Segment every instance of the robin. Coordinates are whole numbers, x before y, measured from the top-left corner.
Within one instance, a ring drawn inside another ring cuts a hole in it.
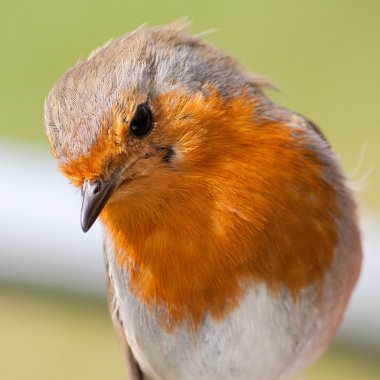
[[[264,93],[265,82],[250,73],[232,57],[187,33],[185,24],[175,23],[157,28],[142,27],[101,47],[63,75],[51,91],[45,105],[46,132],[61,171],[82,193],[81,227],[85,233],[99,216],[104,228],[104,243],[111,313],[124,351],[129,379],[172,380],[290,380],[322,354],[337,329],[358,276],[361,262],[361,245],[354,198],[334,152],[319,128],[307,119],[270,101]]]

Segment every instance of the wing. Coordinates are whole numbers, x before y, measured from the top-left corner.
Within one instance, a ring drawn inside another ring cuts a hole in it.
[[[106,278],[107,294],[109,309],[113,323],[119,342],[122,353],[126,375],[126,380],[144,380],[144,376],[141,370],[132,353],[125,336],[123,327],[122,322],[119,317],[119,312],[115,304],[114,299],[114,291],[109,277],[108,264],[106,261]]]

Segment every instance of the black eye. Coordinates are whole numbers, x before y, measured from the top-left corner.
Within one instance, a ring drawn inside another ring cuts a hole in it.
[[[142,137],[150,132],[153,126],[153,116],[151,110],[147,104],[143,103],[143,104],[138,105],[134,116],[130,124],[131,134],[137,137]]]

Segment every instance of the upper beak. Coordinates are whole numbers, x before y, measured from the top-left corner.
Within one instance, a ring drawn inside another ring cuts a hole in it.
[[[86,232],[90,229],[111,196],[116,186],[115,181],[112,176],[108,181],[98,180],[90,182],[86,180],[83,185],[82,190],[82,197],[81,222],[82,231]]]

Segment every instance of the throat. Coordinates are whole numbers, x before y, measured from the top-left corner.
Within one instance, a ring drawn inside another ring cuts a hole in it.
[[[215,320],[223,320],[226,314],[237,306],[244,293],[241,280],[250,278],[250,268],[234,259],[233,253],[229,258],[221,254],[220,247],[215,243],[220,239],[209,231],[204,234],[194,234],[195,228],[209,223],[204,220],[191,220],[183,227],[183,215],[172,216],[170,223],[164,223],[152,224],[140,218],[139,223],[133,226],[120,215],[120,211],[107,207],[102,214],[102,220],[106,227],[114,246],[114,250],[119,267],[128,270],[130,291],[154,313],[159,317],[161,323],[169,330],[177,326],[186,324],[190,329],[198,329],[208,312]]]

